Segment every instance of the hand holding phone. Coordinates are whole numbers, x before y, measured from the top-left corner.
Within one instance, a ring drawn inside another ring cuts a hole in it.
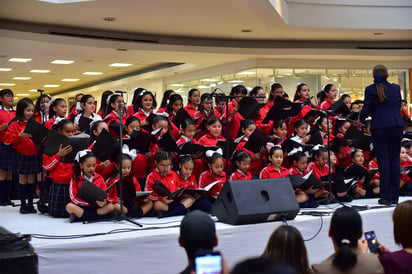
[[[369,249],[371,253],[379,254],[381,253],[379,247],[379,243],[377,239],[376,235],[374,231],[369,231],[364,233],[365,237],[365,238],[367,241]]]

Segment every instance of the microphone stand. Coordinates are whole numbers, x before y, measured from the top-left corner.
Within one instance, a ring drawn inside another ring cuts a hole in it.
[[[40,93],[41,103],[42,107],[40,111],[41,121],[43,127],[46,121],[46,106],[44,94],[44,90],[40,89],[36,89],[38,90],[36,91]],[[42,195],[44,195],[40,190],[40,194],[39,200],[37,203],[38,210],[42,213],[48,211],[48,207],[46,202],[46,198]],[[47,187],[47,183],[46,185],[45,178],[44,170],[42,167],[41,174],[41,183],[44,184],[44,187],[48,194],[50,189],[46,189]],[[43,157],[41,157],[41,163],[43,167]],[[41,191],[41,187],[40,189],[40,185],[39,188]]]
[[[119,165],[119,181],[118,181],[120,202],[120,213],[117,218],[118,222],[119,221],[125,220],[140,227],[144,227],[141,224],[131,219],[126,217],[123,211],[123,206],[124,208],[123,201],[123,185],[122,164],[122,160],[120,156]],[[118,108],[119,112],[117,113],[119,120],[119,139],[120,151],[120,155],[122,155],[123,139],[123,123],[122,116],[123,112],[121,108],[121,103],[119,103]]]
[[[359,125],[363,126],[365,125],[361,123],[350,119],[336,113],[331,110],[325,110],[311,103],[310,99],[307,100],[307,101],[303,103],[302,107],[306,105],[310,105],[313,108],[326,114],[327,122],[327,142],[328,162],[328,182],[329,192],[332,193],[331,168],[330,149],[330,115],[340,118]],[[345,206],[343,203],[335,199],[338,203]]]

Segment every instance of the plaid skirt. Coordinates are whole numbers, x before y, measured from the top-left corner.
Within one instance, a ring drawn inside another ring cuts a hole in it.
[[[69,193],[69,184],[62,184],[52,181],[52,183],[49,192],[49,214],[54,217],[61,218],[67,218],[70,216],[69,215],[66,210],[65,207],[71,201]]]
[[[31,174],[36,174],[40,172],[42,168],[42,161],[41,154],[39,151],[37,154],[33,155],[25,155],[20,153],[14,152],[13,170],[18,174],[24,174],[22,175]]]
[[[0,169],[7,171],[7,170],[11,170],[13,167],[13,161],[14,153],[15,153],[13,148],[12,145],[6,145],[2,142],[0,142]]]

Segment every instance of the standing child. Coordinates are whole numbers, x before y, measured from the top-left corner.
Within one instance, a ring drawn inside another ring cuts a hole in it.
[[[148,116],[153,113],[153,109],[157,108],[157,103],[154,96],[150,91],[144,90],[140,93],[140,94],[136,102],[139,109],[134,115],[135,116],[140,120],[142,126],[146,126],[149,125],[149,121],[147,121]]]
[[[13,149],[12,145],[4,143],[5,133],[9,125],[9,123],[15,116],[15,110],[13,109],[14,97],[13,92],[9,89],[4,89],[0,91],[0,206],[6,206],[12,203],[9,198],[9,189],[11,185],[12,174],[13,160]]]
[[[62,98],[57,98],[52,100],[48,103],[50,104],[49,109],[49,120],[43,125],[49,129],[52,127],[57,117],[64,119],[66,116],[67,110],[67,106],[66,101]]]
[[[109,100],[107,108],[108,115],[104,118],[107,123],[108,124],[110,133],[117,139],[119,139],[120,132],[120,128],[119,127],[117,123],[120,123],[123,125],[125,124],[127,118],[125,114],[123,113],[124,111],[124,101],[122,96],[118,94],[115,94],[108,97]],[[121,117],[121,121],[120,119],[119,117]],[[112,123],[114,122],[118,122],[116,123]]]
[[[74,124],[77,130],[79,129],[79,121],[81,117],[89,118],[93,122],[95,122],[102,119],[99,114],[94,113],[96,108],[95,103],[95,99],[92,95],[88,94],[85,95],[84,94],[80,101],[80,105],[82,109],[78,115],[74,118]],[[86,130],[87,133],[91,132],[90,131],[90,125],[89,125]]]
[[[13,169],[19,176],[19,191],[21,203],[20,214],[37,213],[33,206],[33,199],[36,191],[35,180],[35,175],[41,171],[41,156],[39,150],[31,139],[31,135],[23,132],[29,120],[33,119],[34,107],[32,100],[28,98],[23,98],[17,103],[16,112],[16,116],[12,121],[7,129],[4,139],[4,143],[8,144],[12,144],[15,151],[13,165]]]
[[[200,92],[198,89],[192,88],[194,89],[190,89],[188,93],[188,103],[185,109],[192,118],[194,118],[195,113],[198,111],[198,108],[201,101],[201,97]]]
[[[39,206],[38,207],[41,212],[46,211],[52,216],[56,217],[66,218],[70,216],[65,209],[66,205],[70,202],[69,185],[74,173],[73,171],[74,163],[65,163],[61,162],[61,159],[72,151],[72,147],[70,145],[63,147],[61,144],[56,154],[50,155],[43,154],[43,168],[49,172],[49,176],[52,181],[49,192],[49,207],[44,209]],[[55,125],[52,128],[62,135],[69,137],[73,135],[74,131],[74,125],[69,119],[63,119]]]
[[[251,165],[251,157],[249,153],[247,151],[243,150],[239,150],[234,154],[233,159],[233,171],[230,177],[230,180],[234,181],[239,180],[248,180],[252,179],[252,174],[248,171]]]
[[[174,124],[173,120],[176,116],[177,112],[183,107],[183,101],[182,97],[178,94],[174,94],[170,96],[165,112],[169,114],[169,118],[171,130],[171,134],[175,139],[179,138],[179,128]]]
[[[226,181],[226,173],[222,170],[224,170],[224,162],[221,148],[216,151],[209,150],[205,152],[208,159],[208,170],[202,173],[199,178],[199,187],[203,188],[212,183],[216,181],[220,181],[210,189],[208,193],[211,197],[211,203],[215,200],[221,191]]]
[[[172,193],[177,189],[177,185],[179,181],[178,176],[171,168],[172,164],[170,154],[166,151],[158,151],[155,156],[155,162],[156,168],[147,176],[146,185],[146,191],[153,191],[152,187],[155,181],[158,180],[164,184]],[[154,210],[158,213],[158,217],[166,217],[180,215],[184,215],[187,211],[193,204],[195,200],[194,198],[186,197],[178,198],[174,200],[167,198],[169,197],[159,196],[157,193],[153,192],[149,198],[153,202],[153,206]]]
[[[91,124],[90,137],[90,144],[88,148],[88,149],[92,149],[94,145],[96,140],[103,130],[109,131],[109,128],[106,122],[102,120],[100,120]],[[107,179],[113,171],[114,167],[114,163],[109,160],[101,161],[97,158],[96,172],[101,175],[104,179]]]
[[[88,221],[96,220],[105,218],[106,216],[114,211],[114,205],[108,202],[107,197],[101,201],[97,200],[92,205],[76,196],[85,179],[91,182],[103,190],[106,190],[106,185],[102,176],[96,173],[95,174],[96,162],[96,158],[90,150],[84,150],[78,152],[75,158],[74,169],[74,174],[70,182],[70,190],[69,188],[71,202],[66,205],[66,209],[70,215],[70,222],[73,222],[77,220]]]
[[[308,123],[303,119],[298,119],[294,124],[294,136],[290,138],[292,140],[300,144],[306,144],[310,139],[310,135],[308,135],[309,130],[308,125]]]
[[[128,216],[136,218],[140,218],[149,212],[153,207],[153,202],[149,201],[148,199],[144,200],[136,200],[136,192],[140,192],[141,190],[140,186],[136,178],[131,174],[133,158],[126,154],[121,154],[119,161],[115,165],[114,173],[106,182],[106,187],[112,186],[113,182],[117,184],[111,188],[108,194],[110,202],[114,204],[115,212],[120,212],[121,208],[120,203],[118,183],[120,179],[119,173],[122,172],[122,176],[123,202],[123,212]],[[121,160],[122,169],[120,172],[120,168],[119,164]],[[128,117],[130,118],[134,116]]]
[[[221,137],[222,129],[222,123],[219,118],[215,117],[217,116],[213,116],[207,119],[206,125],[208,133],[200,138],[199,140],[199,144],[204,145],[212,146],[216,146],[217,142],[220,140],[224,141],[226,140],[222,135]]]

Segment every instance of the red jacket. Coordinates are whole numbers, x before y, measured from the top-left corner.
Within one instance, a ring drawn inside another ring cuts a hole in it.
[[[330,108],[333,104],[333,102],[327,98],[325,98],[324,101],[321,102],[320,107],[321,108],[325,110],[329,109],[329,106]]]
[[[199,178],[199,184],[200,188],[203,188],[212,183],[218,180],[220,180],[220,182],[218,183],[210,189],[208,193],[211,195],[218,195],[221,191],[226,181],[226,173],[224,172],[220,173],[217,177],[216,175],[211,173],[211,172],[209,168],[208,170],[202,173]]]
[[[71,178],[69,192],[72,203],[82,206],[91,206],[90,204],[77,197],[77,194],[80,188],[84,181],[84,179],[81,175],[78,181],[76,181],[75,178]],[[104,181],[103,177],[96,173],[95,172],[92,182],[94,184],[103,190],[107,189],[106,188],[106,185]]]
[[[186,107],[184,107],[184,108],[193,119],[194,115],[198,110],[198,109],[193,107],[193,106],[189,101]]]
[[[268,164],[261,172],[259,178],[262,179],[282,178],[286,177],[288,174],[289,176],[289,170],[283,167],[282,166],[280,170],[274,168],[271,164]]]
[[[120,122],[120,120],[117,114],[113,111],[107,115],[104,119],[109,127],[110,125],[113,121]],[[115,131],[109,128],[109,130],[112,135],[117,139],[119,139],[119,134]],[[122,124],[125,125],[127,119],[126,115],[122,114]]]
[[[62,163],[60,158],[57,154],[50,156],[43,154],[43,168],[48,171],[49,171],[49,175],[52,180],[57,183],[65,184],[69,184],[72,177],[73,177],[74,171],[73,172],[74,163]]]
[[[207,133],[207,134],[203,136],[198,140],[199,144],[203,145],[212,146],[216,146],[217,142],[220,140],[225,141],[226,139],[222,136],[218,136],[220,137],[216,138],[209,133]]]
[[[303,177],[307,172],[306,171],[302,171],[297,168],[296,166],[292,165],[289,169],[289,173],[292,175],[299,177]]]
[[[126,116],[129,117],[133,116],[135,114],[134,110],[134,106],[133,105],[129,105],[127,108],[126,112]]]
[[[273,126],[273,121],[270,121],[266,124],[263,123],[263,119],[264,119],[274,103],[273,101],[267,101],[267,103],[259,110],[259,114],[257,118],[255,120],[256,124],[256,128],[261,130],[262,131],[266,134],[271,134],[271,133]]]
[[[160,180],[172,193],[178,188],[177,185],[179,181],[177,173],[172,170],[165,176],[163,176],[156,170],[158,169],[154,169],[147,177],[146,182],[146,191],[153,191],[152,186],[155,180]],[[150,200],[154,202],[154,201],[158,201],[162,200],[163,197],[158,195],[157,193],[153,192],[149,197]]]
[[[13,144],[13,148],[19,153],[25,155],[35,155],[38,151],[37,147],[35,145],[31,139],[32,138],[26,137],[20,137],[18,136],[20,132],[24,130],[26,128],[27,122],[19,121],[15,120],[8,127],[3,140],[4,143],[9,143]]]
[[[53,117],[46,121],[44,125],[46,128],[51,129],[52,125],[53,126],[56,116],[53,116]]]
[[[250,180],[252,178],[252,174],[248,171],[245,173],[238,169],[237,169],[231,174],[230,179],[231,181],[244,180]]]
[[[238,112],[236,112],[233,116],[232,114],[232,110],[239,104],[234,100],[228,104],[229,122],[229,139],[232,140],[236,139],[238,136],[239,131],[241,127],[240,123],[244,119],[240,113]]]
[[[134,114],[135,118],[136,116],[140,121],[141,122],[147,119],[152,112],[153,114],[153,110],[150,111],[149,115],[147,115],[142,111],[144,110],[140,109]]]
[[[8,123],[15,117],[15,110],[12,108],[8,110],[6,109],[1,105],[0,106],[0,126]],[[0,142],[3,142],[4,136],[6,131],[0,131]]]
[[[312,162],[311,162],[307,165],[306,172],[308,172],[311,170],[313,170],[312,174],[317,178],[320,180],[321,177],[324,176],[328,175],[329,168],[327,165],[321,166],[318,162],[314,161]]]
[[[198,184],[196,178],[193,173],[192,175],[187,178],[182,177],[179,173],[178,180],[177,188],[180,188],[185,186],[187,188],[191,188],[193,189],[198,188]]]
[[[117,187],[117,185],[115,185],[109,190],[108,197],[108,201],[112,203],[115,203],[119,198],[119,193]],[[119,181],[119,178],[117,174],[116,176],[109,178],[106,182],[106,188],[107,188],[114,183]],[[135,177],[133,177],[133,184],[136,192],[141,191],[140,185]]]

